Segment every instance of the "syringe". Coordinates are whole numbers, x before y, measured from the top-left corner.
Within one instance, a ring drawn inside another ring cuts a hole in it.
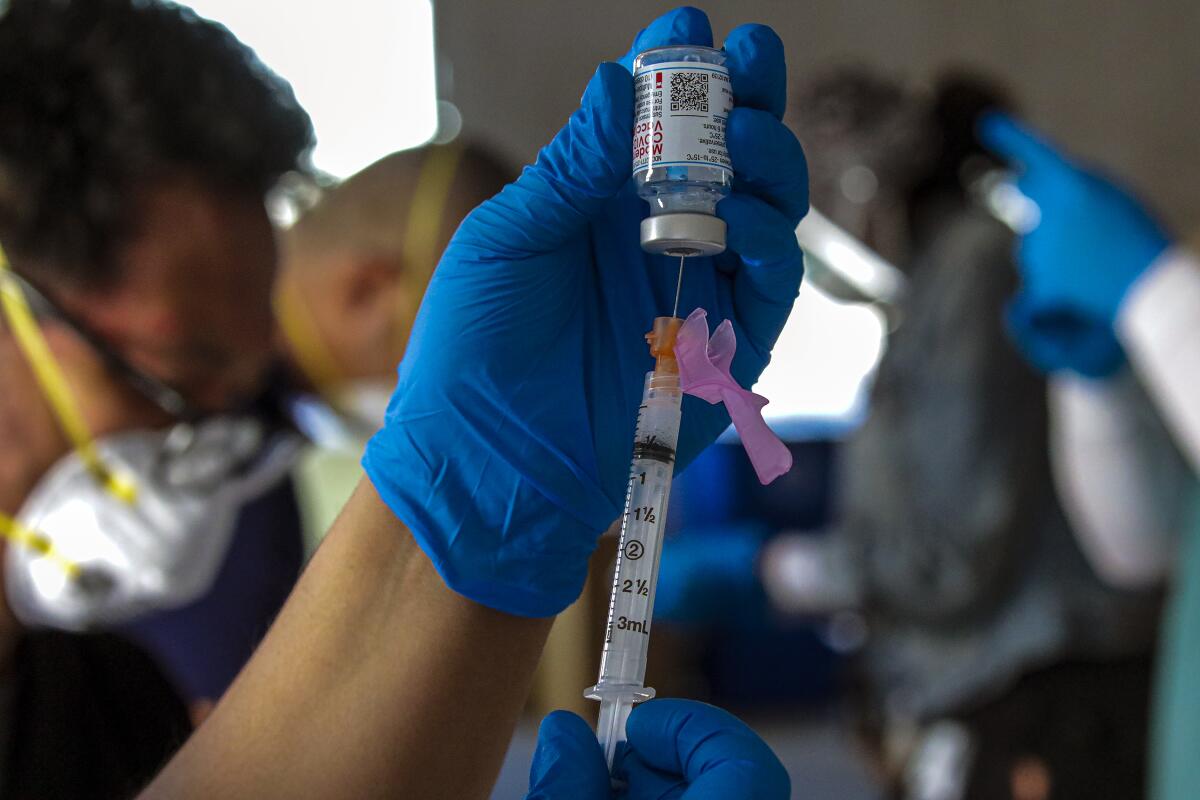
[[[678,368],[674,355],[675,337],[683,321],[676,316],[655,318],[653,331],[646,336],[656,363],[655,369],[646,375],[643,399],[639,412],[598,683],[585,693],[588,698],[601,701],[597,735],[611,771],[617,744],[625,739],[625,724],[634,704],[654,697],[654,689],[644,686],[650,628],[681,414],[681,395]]]

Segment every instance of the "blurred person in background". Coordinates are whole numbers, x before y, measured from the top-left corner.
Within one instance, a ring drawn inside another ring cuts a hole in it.
[[[466,142],[390,154],[342,182],[322,190],[315,203],[281,234],[281,267],[274,297],[286,354],[296,376],[292,382],[304,392],[293,404],[294,417],[314,443],[302,456],[294,473],[309,551],[313,550],[353,491],[362,473],[358,463],[367,438],[380,428],[416,313],[435,265],[457,227],[470,210],[498,192],[512,177],[511,171],[481,145]]]
[[[1152,727],[1149,792],[1154,800],[1194,798],[1200,783],[1200,563],[1200,508],[1197,504],[1196,472],[1200,465],[1200,335],[1200,255],[1179,240],[1140,201],[1092,167],[1081,165],[1002,113],[983,117],[979,132],[990,148],[1021,172],[1017,187],[1039,207],[1039,223],[1020,240],[1016,256],[1022,279],[1007,316],[1012,336],[1032,365],[1050,375],[1055,473],[1085,550],[1103,577],[1128,591],[1165,584],[1171,589],[1159,646]]]
[[[226,30],[174,5],[129,0],[13,1],[0,7],[0,243],[12,261],[0,273],[4,312],[0,522],[6,535],[3,643],[2,788],[5,797],[114,796],[134,787],[182,739],[177,700],[148,659],[114,637],[64,636],[44,629],[114,629],[145,649],[197,715],[228,686],[285,600],[302,563],[299,521],[286,474],[295,445],[269,392],[274,360],[271,296],[277,251],[263,196],[282,174],[304,167],[314,134],[289,88]]]
[[[312,442],[302,452],[292,473],[308,552],[313,553],[362,478],[361,458],[367,439],[380,428],[416,314],[435,265],[458,226],[472,209],[499,192],[515,172],[478,142],[457,142],[390,154],[336,185],[318,188],[315,201],[305,202],[303,186],[293,201],[302,208],[295,222],[280,232],[281,264],[274,299],[284,347],[299,391],[290,401],[293,417]],[[592,580],[604,589],[603,601],[593,601],[590,590],[558,619],[549,638],[530,699],[530,710],[547,712],[561,707],[587,712],[590,705],[578,689],[594,676],[598,625],[603,625],[610,579],[597,558]]]
[[[971,76],[947,75],[929,98],[861,69],[833,73],[801,90],[790,117],[812,160],[812,204],[909,273],[909,286],[872,391],[868,419],[845,448],[842,464],[842,511],[833,542],[867,623],[867,640],[859,658],[867,729],[878,746],[895,796],[933,800],[957,798],[1138,797],[1142,781],[1150,645],[1157,606],[1155,593],[1109,589],[1096,578],[1076,544],[1054,493],[1049,469],[1044,383],[1022,360],[1006,338],[1001,312],[1015,285],[1010,231],[970,201],[963,187],[963,171],[984,156],[972,130],[980,109],[1006,104],[996,88]]]

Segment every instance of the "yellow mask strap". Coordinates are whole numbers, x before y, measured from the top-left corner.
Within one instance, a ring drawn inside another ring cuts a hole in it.
[[[14,278],[6,257],[0,248],[0,305],[20,349],[34,373],[35,378],[61,429],[92,476],[113,496],[130,504],[136,499],[136,487],[130,479],[111,470],[100,457],[92,436],[63,372],[54,358],[20,286]]]
[[[309,307],[296,282],[287,277],[286,271],[274,296],[274,311],[282,333],[291,346],[292,353],[300,370],[313,386],[319,396],[328,402],[332,399],[331,390],[341,382],[342,373],[318,328]]]
[[[463,153],[461,144],[454,143],[429,148],[421,167],[412,196],[403,242],[403,256],[405,269],[410,270],[409,283],[421,295],[439,259],[440,236],[450,195]],[[397,353],[402,351],[412,327],[418,302],[410,297],[405,297],[407,305],[397,310],[402,323],[397,326],[394,347]]]
[[[69,578],[74,579],[80,577],[82,571],[79,565],[62,554],[52,543],[49,538],[22,525],[12,518],[0,513],[0,536],[13,542],[31,549],[41,554],[61,568]]]

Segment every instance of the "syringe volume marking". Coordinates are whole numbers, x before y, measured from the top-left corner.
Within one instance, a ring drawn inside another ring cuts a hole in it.
[[[657,518],[654,512],[654,508],[651,506],[642,506],[634,509],[634,518],[638,521],[643,521],[650,524],[655,523]]]
[[[659,444],[653,437],[647,441],[635,443],[633,454],[633,459],[651,460],[670,465],[674,463],[675,457],[675,452],[673,448]]]
[[[627,594],[635,593],[640,596],[648,597],[648,581],[645,579],[623,579],[621,591]]]
[[[635,621],[631,620],[624,616],[620,616],[617,621],[616,628],[621,631],[637,632],[648,636],[648,625],[646,620]]]

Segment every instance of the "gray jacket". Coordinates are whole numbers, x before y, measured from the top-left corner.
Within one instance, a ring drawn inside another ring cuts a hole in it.
[[[1119,655],[1145,650],[1153,637],[1159,597],[1117,592],[1101,584],[1083,558],[1055,497],[1048,461],[1045,387],[1010,345],[1003,328],[1003,307],[1015,288],[1011,236],[998,223],[969,207],[949,211],[933,239],[915,253],[903,324],[891,337],[872,393],[870,417],[847,446],[842,464],[844,493],[839,534],[855,569],[866,609],[870,637],[863,656],[864,672],[879,701],[904,714],[926,719],[988,699],[1031,669],[1065,658]]]

